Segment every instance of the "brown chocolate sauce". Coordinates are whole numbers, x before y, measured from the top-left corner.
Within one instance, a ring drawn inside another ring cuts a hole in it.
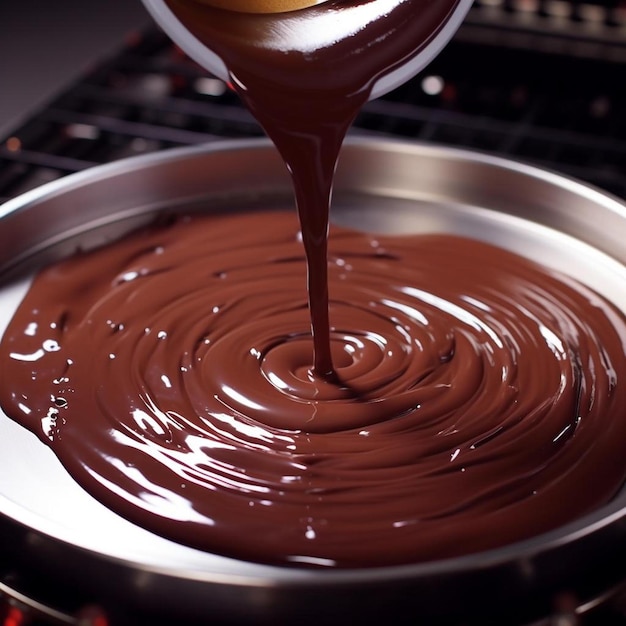
[[[333,0],[309,9],[272,15],[246,14],[216,9],[191,0],[168,0],[168,5],[187,29],[224,61],[236,90],[277,147],[292,175],[308,268],[309,302],[314,343],[314,373],[320,377],[334,378],[329,339],[328,298],[326,269],[328,217],[334,171],[342,142],[355,116],[366,101],[376,80],[416,55],[443,27],[459,0]]]
[[[210,551],[264,562],[348,567],[406,563],[457,555],[501,545],[551,529],[610,500],[626,478],[622,444],[626,439],[626,319],[590,290],[505,251],[475,241],[447,236],[376,237],[333,227],[329,242],[331,349],[340,385],[311,376],[311,340],[302,243],[295,213],[265,213],[188,218],[132,236],[115,245],[49,267],[37,278],[4,337],[0,354],[0,400],[7,413],[40,436],[82,486],[119,514],[164,536]]]
[[[224,58],[237,89],[275,142],[293,175],[300,221],[286,212],[189,218],[141,232],[114,245],[49,267],[37,278],[5,334],[0,349],[0,401],[6,413],[39,435],[81,485],[121,515],[163,536],[212,552],[269,563],[353,567],[408,563],[476,552],[552,529],[609,501],[624,482],[623,442],[626,436],[626,319],[614,307],[587,288],[507,252],[481,243],[448,236],[377,237],[333,228],[327,262],[328,207],[337,155],[346,131],[377,78],[411,56],[440,28],[457,2],[440,0],[338,1],[280,16],[244,16],[179,0],[168,3],[184,23]],[[328,45],[310,45],[305,34],[326,18]]]

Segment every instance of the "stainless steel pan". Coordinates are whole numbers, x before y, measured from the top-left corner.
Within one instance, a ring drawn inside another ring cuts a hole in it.
[[[574,597],[580,610],[626,578],[626,491],[602,509],[553,532],[496,550],[441,562],[355,571],[325,571],[257,565],[201,552],[164,540],[118,517],[83,492],[66,473],[52,453],[31,434],[0,413],[0,594],[6,588],[54,609],[57,620],[68,621],[83,605],[101,605],[113,624],[198,622],[216,624],[401,623],[456,622],[484,624],[495,618],[510,623],[549,614],[564,591]],[[479,154],[430,146],[375,140],[351,140],[344,149],[336,183],[333,218],[336,222],[379,232],[451,232],[487,240],[576,275],[626,311],[626,205],[586,186],[538,169]],[[0,207],[0,330],[6,324],[26,287],[32,267],[76,250],[99,245],[151,219],[158,211],[225,211],[266,207],[292,209],[290,182],[281,162],[268,142],[255,140],[176,150],[99,167],[37,189]]]

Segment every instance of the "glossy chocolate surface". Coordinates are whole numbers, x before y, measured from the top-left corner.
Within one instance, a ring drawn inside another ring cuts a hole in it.
[[[379,237],[336,228],[331,232],[329,257],[331,346],[339,384],[312,376],[312,348],[300,231],[295,214],[262,212],[245,215],[189,218],[130,237],[113,246],[50,267],[35,282],[1,344],[2,404],[10,415],[38,434],[86,489],[123,516],[166,537],[210,551],[263,562],[347,567],[408,563],[474,552],[531,536],[560,525],[607,502],[624,481],[623,442],[626,435],[625,317],[591,290],[513,254],[482,243],[447,235]]]

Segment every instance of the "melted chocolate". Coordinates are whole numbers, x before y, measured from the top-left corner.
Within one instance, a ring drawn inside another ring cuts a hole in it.
[[[320,378],[334,379],[329,339],[328,298],[326,268],[328,216],[334,171],[342,142],[355,116],[366,101],[376,80],[415,56],[440,30],[456,7],[458,0],[333,0],[308,9],[272,15],[243,14],[213,8],[190,0],[168,0],[169,7],[193,34],[224,61],[232,78],[232,84],[277,147],[292,175],[308,268],[309,303],[314,341],[314,371]]]
[[[286,213],[187,219],[49,268],[37,278],[6,333],[0,348],[0,400],[6,413],[38,434],[89,492],[123,516],[166,537],[210,551],[263,562],[348,567],[406,563],[463,554],[500,545],[556,527],[610,500],[625,480],[622,444],[626,435],[625,317],[588,289],[504,251],[472,241],[445,236],[388,238],[335,230],[327,265],[328,207],[337,155],[346,131],[377,78],[415,54],[444,23],[457,2],[439,0],[337,1],[281,16],[244,16],[179,0],[168,3],[186,25],[225,59],[236,88],[275,142],[293,176],[301,227]],[[310,42],[308,34],[327,34],[327,43]],[[303,284],[308,262],[308,291]]]
[[[505,251],[478,242],[447,236],[376,237],[340,229],[331,230],[329,260],[331,349],[340,385],[312,376],[310,324],[304,280],[305,262],[296,215],[281,212],[187,219],[131,237],[115,245],[48,268],[36,280],[6,334],[0,356],[2,406],[54,450],[73,477],[100,500],[129,519],[168,538],[214,552],[271,563],[364,566],[406,563],[457,555],[505,544],[558,526],[607,502],[624,482],[623,442],[626,438],[626,318],[589,289]]]

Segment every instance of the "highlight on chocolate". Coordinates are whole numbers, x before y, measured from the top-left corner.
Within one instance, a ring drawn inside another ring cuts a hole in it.
[[[297,10],[321,4],[328,0],[196,0],[198,3],[217,8],[246,13],[279,13]]]

